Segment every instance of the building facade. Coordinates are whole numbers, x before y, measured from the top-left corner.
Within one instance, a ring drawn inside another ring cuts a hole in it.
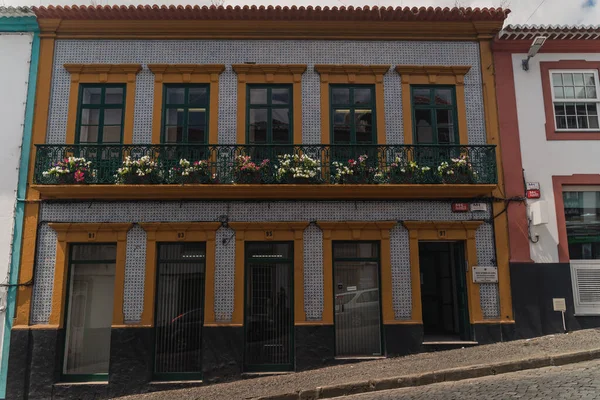
[[[104,397],[168,387],[150,382],[189,381],[185,386],[262,371],[296,371],[334,363],[340,359],[402,355],[445,343],[468,345],[512,338],[513,327],[503,186],[491,44],[508,12],[501,10],[261,8],[40,8],[35,10],[42,32],[31,169],[28,184],[24,248],[35,248],[35,255],[23,251],[19,283],[34,279],[34,286],[20,288],[9,369],[11,398]]]
[[[506,196],[515,199],[508,207],[512,287],[517,335],[521,338],[564,331],[562,314],[554,308],[553,299],[564,299],[566,303],[566,330],[596,327],[600,322],[600,293],[597,279],[600,275],[598,223],[600,176],[595,162],[596,146],[600,131],[596,115],[598,103],[599,30],[580,27],[559,27],[555,28],[508,26],[496,38],[493,45],[495,65]],[[538,53],[527,61],[528,69],[524,65],[530,46],[539,37],[546,38]]]
[[[0,220],[2,224],[0,231],[0,350],[0,398],[5,398],[6,384],[10,337],[17,290],[17,276],[20,257],[23,217],[25,191],[26,187],[33,112],[33,101],[35,93],[35,79],[37,72],[37,53],[39,46],[37,22],[32,12],[25,8],[0,7],[0,53],[11,57],[4,57],[0,67],[0,102],[1,106],[0,119],[3,123],[2,140],[3,145],[0,154],[4,169],[0,183]]]

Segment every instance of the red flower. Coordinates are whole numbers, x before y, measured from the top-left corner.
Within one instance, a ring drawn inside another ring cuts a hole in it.
[[[74,175],[74,177],[75,181],[79,183],[84,181],[85,177],[83,172],[79,171],[76,171]]]

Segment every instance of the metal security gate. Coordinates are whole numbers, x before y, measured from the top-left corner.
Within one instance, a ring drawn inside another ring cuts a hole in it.
[[[154,371],[156,377],[166,379],[201,379],[202,365],[202,334],[204,311],[205,257],[206,250],[205,243],[163,243],[158,245],[158,258],[156,288],[155,339],[155,354]]]
[[[379,271],[379,242],[353,242],[333,242],[333,258],[335,305],[335,334],[336,356],[378,356],[382,354],[381,326],[380,288]]]
[[[245,346],[244,371],[286,371],[294,369],[293,308],[293,242],[246,242],[245,294]]]

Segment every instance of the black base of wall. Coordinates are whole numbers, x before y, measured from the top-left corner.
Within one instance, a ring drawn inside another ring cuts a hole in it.
[[[296,371],[318,368],[332,364],[335,356],[335,331],[333,325],[315,325],[313,326],[295,326],[295,351]]]
[[[400,324],[395,325],[383,325],[386,354],[389,357],[395,357],[422,352],[423,334],[423,329],[422,325]]]
[[[244,351],[244,327],[203,327],[203,380],[206,382],[216,382],[231,379],[242,374]]]
[[[510,263],[512,297],[515,321],[514,339],[521,339],[534,337],[563,332],[562,314],[553,310],[552,298],[565,298],[567,305],[567,310],[565,314],[565,318],[568,331],[600,327],[600,317],[578,317],[574,315],[573,294],[570,267],[569,263]]]

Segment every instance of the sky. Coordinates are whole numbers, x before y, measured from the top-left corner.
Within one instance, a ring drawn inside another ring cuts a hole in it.
[[[514,24],[591,25],[598,25],[600,21],[600,0],[424,0],[300,0],[289,1],[283,0],[261,0],[257,1],[225,0],[225,5],[262,5],[333,6],[354,6],[375,5],[388,7],[407,6],[429,6],[452,7],[457,5],[465,7],[496,7],[500,6],[513,10],[506,23]],[[145,2],[130,0],[0,0],[0,5],[11,6],[30,5],[42,5],[103,4],[115,4],[136,5],[140,4],[209,5],[213,2],[220,2],[224,0],[199,0],[186,2],[169,0],[149,0]]]

